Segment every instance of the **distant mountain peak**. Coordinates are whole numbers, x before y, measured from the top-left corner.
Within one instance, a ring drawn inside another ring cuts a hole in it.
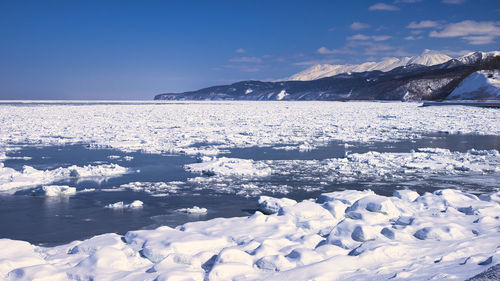
[[[438,51],[427,49],[425,49],[422,54],[412,57],[405,57],[401,58],[391,57],[385,58],[378,62],[367,62],[360,64],[333,65],[327,64],[320,64],[314,65],[305,70],[293,75],[285,80],[305,81],[318,79],[332,76],[344,73],[361,72],[377,70],[386,72],[398,67],[414,64],[429,66],[440,64],[451,60],[452,58]]]

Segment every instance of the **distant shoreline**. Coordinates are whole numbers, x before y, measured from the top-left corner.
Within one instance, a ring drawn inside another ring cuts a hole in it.
[[[450,106],[454,105],[471,106],[479,107],[496,108],[500,108],[500,100],[498,101],[478,101],[468,100],[464,100],[462,101],[424,101],[422,105],[422,107],[433,106]]]

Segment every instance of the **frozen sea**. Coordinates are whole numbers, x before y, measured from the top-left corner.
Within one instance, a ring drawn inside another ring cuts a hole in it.
[[[149,154],[138,152],[127,153],[112,149],[91,148],[83,144],[70,144],[61,146],[27,145],[19,146],[5,155],[4,166],[22,171],[23,166],[28,165],[40,170],[47,170],[74,165],[81,166],[96,164],[112,163],[131,169],[128,173],[113,177],[68,178],[56,181],[52,184],[76,187],[77,193],[70,196],[45,196],[35,191],[43,185],[34,185],[16,192],[12,195],[0,194],[0,224],[11,226],[0,228],[0,237],[23,240],[40,245],[55,245],[88,238],[98,234],[113,232],[123,234],[132,229],[152,229],[162,225],[177,226],[187,222],[222,217],[246,216],[255,213],[259,195],[291,198],[298,201],[317,197],[322,193],[349,189],[358,190],[371,189],[382,195],[390,195],[396,190],[411,187],[421,193],[434,191],[444,187],[467,190],[477,194],[494,191],[498,185],[484,185],[481,178],[472,182],[449,179],[442,179],[440,175],[425,179],[403,178],[394,181],[380,178],[370,181],[364,178],[348,181],[330,181],[325,183],[324,179],[311,178],[309,173],[304,176],[304,171],[289,171],[285,173],[277,169],[273,175],[238,180],[231,176],[217,181],[222,190],[190,181],[199,175],[184,170],[184,165],[197,162],[197,156],[178,154]],[[336,142],[307,151],[274,149],[270,147],[233,148],[221,154],[225,157],[263,161],[268,160],[307,160],[316,161],[331,158],[345,158],[347,153],[366,153],[372,151],[380,152],[403,153],[423,147],[445,148],[451,151],[466,152],[471,149],[484,150],[500,150],[500,137],[491,135],[458,135],[442,134],[425,135],[422,139],[410,141],[364,143],[352,143],[346,147],[344,142]],[[164,188],[151,193],[119,187],[131,182],[176,182],[178,188],[172,193],[165,195]],[[137,209],[116,209],[104,207],[115,202],[131,202],[138,199],[144,203],[144,207]],[[260,187],[257,193],[249,193],[235,187],[228,191],[225,185],[234,185],[236,179],[240,185],[253,184]],[[176,210],[200,205],[210,211],[204,214],[188,214]],[[280,186],[280,189],[267,191],[265,185]]]
[[[480,196],[500,190],[500,115],[498,110],[458,106],[442,107],[420,107],[418,103],[340,102],[34,102],[3,102],[0,108],[0,152],[0,238],[26,241],[37,246],[51,247],[110,233],[123,235],[132,230],[152,230],[164,226],[174,227],[197,221],[209,221],[215,218],[253,217],[257,211],[268,210],[257,203],[262,196],[293,199],[298,202],[319,199],[325,193],[370,190],[384,198],[399,190],[410,190],[422,195],[449,189]],[[327,238],[328,243],[352,250],[355,245]],[[155,258],[145,254],[151,262],[161,262]],[[317,235],[327,237],[324,228]],[[134,238],[123,238],[129,245]],[[346,204],[352,204],[349,199],[340,199]],[[258,262],[253,267],[263,268]],[[276,203],[279,209],[285,203]],[[286,260],[295,259],[288,254]],[[142,204],[133,205],[138,199]]]

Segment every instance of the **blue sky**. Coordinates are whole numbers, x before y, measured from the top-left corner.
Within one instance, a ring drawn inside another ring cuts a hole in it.
[[[97,0],[71,0],[47,1],[0,0],[0,99],[150,99],[157,93],[193,90],[209,86],[250,79],[266,80],[287,77],[316,63],[358,63],[390,56],[408,56],[418,54],[427,49],[439,50],[454,56],[477,50],[488,51],[500,49],[500,0],[404,0],[382,1],[247,1],[243,0],[221,1]]]

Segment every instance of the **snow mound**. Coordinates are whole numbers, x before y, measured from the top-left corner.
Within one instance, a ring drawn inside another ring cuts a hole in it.
[[[56,280],[184,280],[386,280],[464,280],[486,270],[489,266],[500,262],[498,239],[500,204],[500,192],[488,194],[479,197],[456,190],[444,189],[417,197],[410,191],[399,191],[396,198],[376,195],[369,191],[362,192],[349,190],[325,194],[315,202],[308,200],[282,207],[277,214],[267,215],[258,212],[248,217],[224,218],[188,223],[176,228],[164,226],[151,230],[130,231],[123,237],[116,234],[106,234],[56,247],[38,247],[22,241],[0,238],[0,278],[8,280],[44,280],[50,278]],[[336,218],[330,213],[329,206],[344,206],[345,218]],[[260,202],[285,202],[285,200],[263,197]]]
[[[201,208],[197,206],[193,206],[192,208],[183,208],[176,210],[179,212],[190,214],[205,214],[207,213],[207,209],[205,208]]]
[[[296,201],[291,199],[285,198],[280,199],[267,196],[260,196],[258,200],[258,209],[262,212],[266,214],[271,214],[278,213],[278,212],[282,207],[291,206],[292,206],[298,203]]]
[[[105,208],[116,209],[135,209],[142,208],[144,204],[143,202],[139,200],[135,200],[129,204],[124,204],[124,202],[122,201],[106,205]]]
[[[271,170],[265,163],[251,160],[247,159],[229,158],[223,157],[219,158],[213,157],[208,157],[206,156],[201,159],[202,163],[197,163],[189,164],[185,165],[186,170],[203,174],[208,176],[221,175],[228,175],[251,176],[262,177],[267,176],[271,174]]]
[[[499,70],[481,70],[483,71],[478,71],[471,74],[462,81],[459,85],[446,99],[457,99],[492,100],[500,100],[500,74]]]
[[[61,185],[63,186],[57,185],[49,185],[47,186],[43,186],[39,188],[34,189],[33,192],[34,195],[55,196],[65,196],[72,195],[76,194],[76,188],[74,187],[70,187],[66,185]]]
[[[48,184],[62,179],[75,178],[111,177],[118,176],[129,172],[128,169],[115,164],[107,164],[95,166],[88,165],[81,167],[74,165],[64,168],[59,168],[52,170],[38,170],[30,166],[24,166],[22,172],[19,172],[11,168],[4,167],[3,163],[0,163],[0,192],[15,192],[16,190],[38,185]]]

